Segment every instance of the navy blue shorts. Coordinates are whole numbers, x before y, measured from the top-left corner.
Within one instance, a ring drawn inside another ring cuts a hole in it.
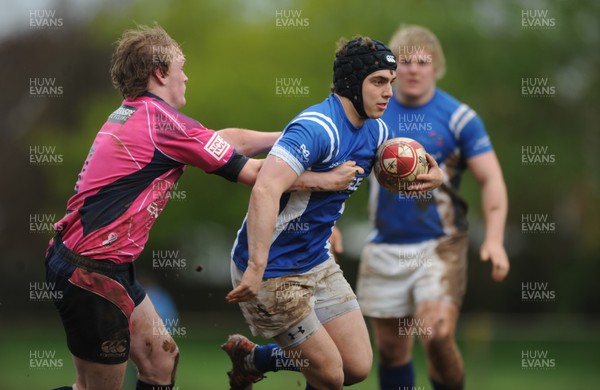
[[[73,355],[84,360],[105,364],[119,364],[128,360],[130,348],[130,318],[134,308],[142,302],[146,293],[135,277],[134,263],[116,264],[109,261],[93,260],[77,255],[64,246],[59,238],[54,238],[54,244],[49,248],[46,258],[46,280],[62,299],[55,300],[66,334],[68,347]]]

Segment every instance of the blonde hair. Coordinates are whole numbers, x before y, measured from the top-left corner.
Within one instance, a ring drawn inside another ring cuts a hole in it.
[[[446,63],[444,54],[440,42],[434,33],[428,29],[424,27],[416,25],[402,25],[393,35],[389,43],[390,48],[394,54],[398,58],[402,48],[413,47],[422,48],[432,55],[432,61],[436,70],[436,79],[441,79],[445,73],[446,69]]]
[[[116,43],[116,48],[112,56],[111,67],[111,77],[113,85],[125,98],[136,98],[147,90],[148,81],[154,70],[158,68],[162,75],[168,75],[169,65],[179,57],[184,57],[179,44],[169,36],[165,30],[157,24],[153,26],[139,26],[135,29],[127,30]]]

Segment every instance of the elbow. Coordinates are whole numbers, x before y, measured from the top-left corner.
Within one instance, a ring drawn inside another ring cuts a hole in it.
[[[252,203],[263,204],[264,202],[273,204],[278,203],[282,193],[278,187],[273,185],[267,181],[261,180],[259,177],[255,184],[252,188],[251,192],[250,201]]]
[[[262,160],[250,159],[244,167],[238,176],[238,182],[242,183],[253,188],[256,183],[259,173],[264,161]]]
[[[244,136],[242,132],[235,128],[226,128],[217,131],[218,134],[227,142],[235,148],[236,152],[242,155],[247,156],[251,155],[250,145],[246,141]]]
[[[251,157],[255,154],[253,152],[247,143],[243,142],[240,142],[235,145],[234,146],[237,152],[242,155],[250,157]]]
[[[263,183],[259,182],[257,184],[256,180],[253,186],[251,193],[251,197],[255,198],[256,199],[263,199],[265,198],[272,192],[271,189],[264,185]]]

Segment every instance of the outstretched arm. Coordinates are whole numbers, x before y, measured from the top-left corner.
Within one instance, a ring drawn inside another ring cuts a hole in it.
[[[467,160],[467,164],[481,188],[482,206],[485,222],[485,238],[480,250],[480,256],[482,261],[491,261],[493,266],[492,273],[492,278],[496,281],[501,281],[505,278],[509,271],[509,260],[503,244],[505,227],[508,205],[507,193],[500,165],[494,152],[490,151],[471,158]]]
[[[317,172],[307,171],[303,172],[301,176],[296,176],[296,180],[285,191],[343,191],[353,182],[358,174],[363,174],[364,170],[353,161],[348,161],[331,170],[324,172]],[[251,187],[255,185],[256,180],[265,160],[254,159],[250,159],[238,174],[238,182],[245,184]],[[288,165],[280,160],[280,164]]]
[[[279,132],[265,132],[236,128],[226,128],[221,130],[217,131],[220,136],[231,145],[233,145],[237,152],[246,156],[252,156],[269,151],[275,142],[279,137],[281,133]]]

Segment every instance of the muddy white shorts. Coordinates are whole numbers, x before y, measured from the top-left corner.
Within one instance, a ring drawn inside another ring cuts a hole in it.
[[[365,316],[377,318],[399,318],[414,315],[416,306],[419,302],[444,300],[454,302],[460,307],[465,292],[468,242],[466,234],[459,234],[413,244],[367,244],[362,253],[357,284],[357,294],[361,309]]]
[[[301,274],[289,275],[263,280],[257,297],[252,300],[239,304],[244,317],[253,335],[275,339],[282,348],[288,348],[296,346],[302,343],[318,330],[321,325],[353,310],[359,309],[356,297],[335,259],[331,258],[306,272]],[[231,275],[234,288],[238,286],[244,273],[231,261]]]

